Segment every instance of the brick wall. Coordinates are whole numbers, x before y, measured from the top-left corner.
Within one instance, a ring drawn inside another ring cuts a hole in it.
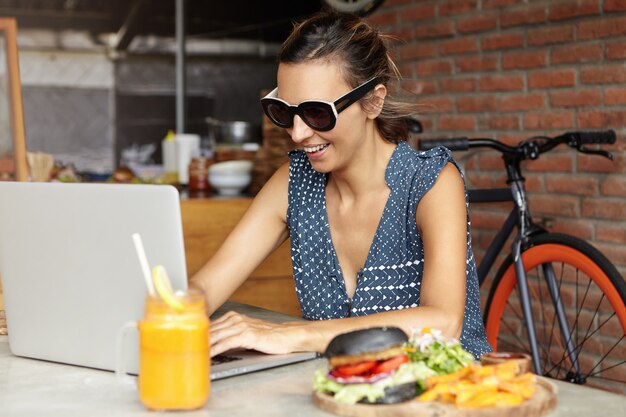
[[[423,139],[461,136],[498,138],[512,144],[534,135],[555,135],[571,130],[615,129],[618,136],[618,143],[610,147],[615,157],[614,162],[578,153],[564,146],[538,160],[523,165],[530,204],[536,221],[555,231],[569,233],[585,239],[601,250],[616,266],[622,275],[626,277],[626,0],[388,0],[368,20],[399,39],[393,45],[393,54],[404,78],[396,92],[425,105],[420,118],[424,125]],[[504,187],[503,163],[497,153],[488,151],[454,154],[464,167],[470,187]],[[479,260],[512,206],[504,204],[484,204],[471,207],[474,249]],[[623,392],[623,387],[607,386],[611,390]],[[483,302],[486,298],[487,284],[483,289]]]
[[[618,134],[618,143],[611,147],[615,161],[580,154],[565,147],[525,166],[531,208],[538,218],[552,230],[571,233],[587,240],[603,251],[625,277],[626,266],[626,1],[622,0],[388,0],[369,19],[371,23],[399,39],[394,45],[395,59],[404,78],[398,91],[426,105],[421,118],[426,130],[421,138],[468,136],[494,137],[512,143],[533,135],[554,135],[573,129],[614,129]],[[482,151],[455,155],[464,165],[470,185],[476,187],[504,185],[503,164],[495,153]],[[473,206],[473,233],[479,258],[505,214],[501,205]]]

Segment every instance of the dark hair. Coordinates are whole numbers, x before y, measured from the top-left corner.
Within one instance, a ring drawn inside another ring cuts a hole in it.
[[[374,77],[379,77],[386,87],[392,79],[399,79],[400,75],[388,52],[386,42],[387,38],[360,18],[353,15],[334,12],[320,12],[296,25],[290,35],[283,44],[279,52],[278,62],[296,64],[319,59],[336,60],[341,66],[346,82],[353,88]],[[407,125],[404,118],[414,113],[414,105],[395,101],[387,94],[380,115],[375,119],[378,130],[385,139],[393,143],[408,139]],[[371,99],[373,94],[368,94],[361,102],[363,106],[377,106]]]

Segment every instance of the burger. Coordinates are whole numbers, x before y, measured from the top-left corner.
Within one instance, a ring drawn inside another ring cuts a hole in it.
[[[324,354],[328,361],[328,369],[321,369],[316,372],[314,382],[314,391],[333,396],[335,400],[344,403],[392,404],[410,400],[423,391],[423,381],[428,377],[437,374],[422,362],[411,362],[404,349],[409,337],[400,329],[395,327],[378,327],[358,330],[338,335],[329,344]]]

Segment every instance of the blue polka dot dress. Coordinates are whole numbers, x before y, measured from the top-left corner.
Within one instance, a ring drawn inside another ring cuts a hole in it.
[[[296,289],[303,317],[310,320],[321,320],[364,315],[419,306],[424,259],[422,242],[415,220],[417,206],[421,198],[431,189],[444,166],[449,162],[455,162],[447,148],[439,147],[426,152],[418,152],[402,141],[394,151],[386,168],[385,179],[391,191],[364,266],[357,274],[356,290],[352,299],[348,297],[337,255],[331,237],[325,202],[326,174],[314,171],[304,151],[297,150],[289,152],[290,162],[287,221],[290,232],[292,261]],[[487,341],[480,311],[478,282],[473,254],[471,250],[468,215],[467,252],[467,288],[463,328],[460,340],[464,348],[477,357],[492,350]]]

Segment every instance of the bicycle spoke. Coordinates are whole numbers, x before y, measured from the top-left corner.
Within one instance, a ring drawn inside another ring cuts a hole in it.
[[[505,321],[501,324],[504,324],[508,329],[511,335],[517,340],[519,344],[518,346],[522,348],[522,350],[529,350],[511,326]],[[520,322],[524,323],[524,319],[516,312],[508,301],[507,302],[511,307],[511,309]]]
[[[622,336],[604,355],[597,363],[589,372],[587,375],[588,378],[593,372],[602,362],[624,338],[624,336]],[[608,320],[607,318],[603,324],[607,322]],[[611,368],[607,368],[605,369],[609,369]]]
[[[587,334],[583,340],[575,346],[575,351],[576,351],[578,355],[582,350],[584,344],[587,340],[591,339],[591,337],[599,331],[602,326],[606,323],[614,316],[616,316],[614,312],[610,317],[605,320],[602,324],[598,326],[598,328],[594,330],[591,334]],[[552,369],[554,369],[554,367],[559,366],[565,359],[565,357],[566,353],[564,353],[559,361]],[[625,337],[623,335],[620,341]],[[612,347],[611,350],[613,349]]]

